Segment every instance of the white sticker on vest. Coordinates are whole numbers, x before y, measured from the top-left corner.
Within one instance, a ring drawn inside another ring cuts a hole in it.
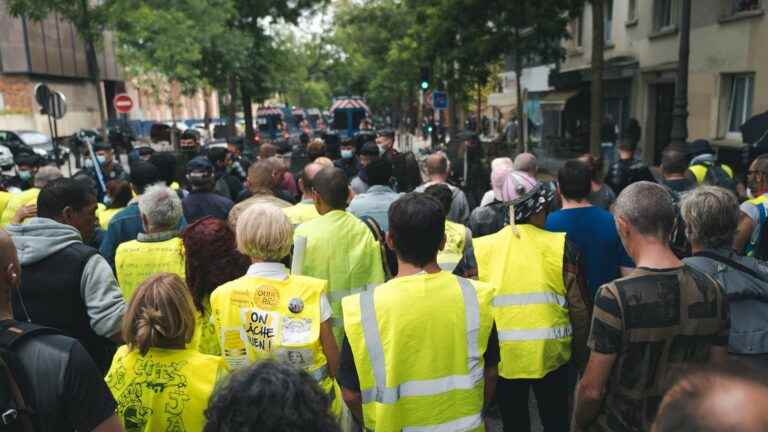
[[[237,369],[248,365],[246,347],[244,341],[241,336],[239,327],[222,329],[221,339],[222,353],[225,360],[231,369]]]
[[[277,359],[281,362],[289,364],[298,368],[306,368],[312,366],[314,363],[314,356],[312,350],[308,349],[295,349],[293,350],[280,350],[276,355]]]
[[[313,342],[312,335],[312,320],[308,318],[293,318],[285,316],[282,323],[283,328],[282,345],[303,345]]]
[[[254,309],[245,308],[241,310],[241,320],[242,324],[241,335],[244,340],[255,349],[264,352],[271,352],[276,345],[279,334],[279,327],[281,316],[279,313]]]

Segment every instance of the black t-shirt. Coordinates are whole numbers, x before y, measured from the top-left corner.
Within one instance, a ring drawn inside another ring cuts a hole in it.
[[[353,355],[347,338],[345,337],[343,341],[341,352],[339,369],[337,373],[337,380],[340,386],[350,390],[359,392],[360,388],[359,379]],[[494,324],[490,335],[486,352],[484,353],[485,367],[497,366],[500,361],[500,353],[497,330]]]
[[[83,347],[77,340],[63,335],[51,334],[40,334],[20,341],[12,348],[17,358],[16,364],[23,370],[13,370],[14,376],[28,405],[32,408],[34,413],[32,417],[36,431],[90,431],[115,414],[116,403],[97,366]],[[11,321],[2,321],[0,326],[6,327]]]

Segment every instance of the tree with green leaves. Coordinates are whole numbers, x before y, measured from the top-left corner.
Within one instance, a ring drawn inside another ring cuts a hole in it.
[[[10,14],[15,17],[22,17],[38,21],[42,21],[49,15],[54,13],[68,20],[73,24],[84,43],[89,77],[96,88],[99,108],[101,134],[106,140],[106,124],[105,97],[101,84],[99,66],[97,56],[97,47],[101,41],[107,18],[106,6],[99,2],[92,2],[88,0],[8,0],[8,6]]]
[[[129,73],[140,85],[150,88],[159,101],[168,105],[174,122],[178,94],[173,90],[177,85],[183,95],[192,95],[205,84],[199,65],[202,60],[204,48],[214,43],[227,32],[227,22],[234,13],[234,5],[231,0],[114,0],[108,4],[110,26],[116,30],[119,58]],[[172,144],[176,145],[174,128],[170,128]]]

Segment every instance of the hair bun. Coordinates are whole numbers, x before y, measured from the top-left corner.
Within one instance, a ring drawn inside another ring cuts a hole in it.
[[[143,307],[139,319],[139,327],[144,326],[148,327],[152,330],[156,331],[165,337],[165,332],[162,326],[162,314],[158,309],[147,307]]]

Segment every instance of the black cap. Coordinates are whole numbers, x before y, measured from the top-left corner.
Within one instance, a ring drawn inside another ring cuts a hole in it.
[[[209,171],[213,171],[213,166],[207,158],[200,156],[194,158],[187,163],[186,168],[187,172]]]
[[[379,137],[380,136],[386,137],[394,139],[395,135],[395,131],[392,129],[380,129],[377,133]]]
[[[380,151],[377,145],[373,142],[364,143],[359,152],[359,155],[372,156],[378,156],[380,155]]]
[[[111,144],[102,140],[100,140],[96,139],[93,145],[93,150],[96,151],[102,151],[113,150]]]
[[[39,156],[33,153],[25,152],[20,152],[14,159],[16,165],[26,165],[35,166],[39,165],[40,161]]]
[[[143,193],[145,188],[150,185],[160,182],[160,172],[156,166],[146,161],[140,160],[131,165],[130,180],[131,184],[136,188],[138,193]]]

